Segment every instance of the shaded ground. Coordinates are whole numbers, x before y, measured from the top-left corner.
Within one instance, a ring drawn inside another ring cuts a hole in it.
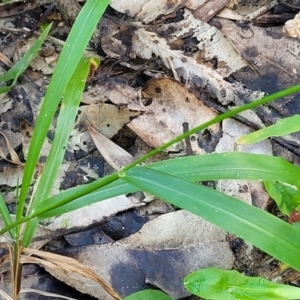
[[[204,34],[217,27],[234,46],[230,51],[220,46],[208,60],[212,46],[206,40],[200,49],[201,38],[195,34],[199,20],[190,21],[189,32],[180,32],[181,23],[193,18],[183,6],[169,15],[162,15],[147,24],[137,23],[139,17],[133,18],[109,8],[99,26],[90,44],[91,50],[102,58],[102,66],[89,80],[87,90],[81,105],[80,112],[66,155],[62,174],[57,184],[57,190],[62,190],[85,183],[112,172],[112,168],[102,157],[87,132],[84,117],[98,130],[136,158],[145,152],[184,131],[181,113],[186,110],[187,126],[191,128],[205,118],[197,111],[206,109],[205,116],[220,113],[232,106],[246,103],[265,93],[270,93],[293,84],[298,80],[298,54],[299,40],[283,36],[277,28],[267,28],[255,27],[250,23],[213,17],[203,28]],[[50,239],[43,246],[44,250],[74,256],[75,252],[85,251],[89,245],[106,245],[129,237],[140,230],[144,224],[164,214],[178,210],[158,200],[150,203],[145,200],[146,196],[141,194],[127,195],[130,204],[91,221],[84,225],[80,224],[53,229],[53,224],[44,223],[45,229],[50,231],[39,236],[35,240]],[[0,113],[1,121],[0,125],[23,162],[35,118],[58,54],[62,46],[55,40],[48,40],[39,56],[46,64],[32,66],[22,77],[18,85],[5,95]],[[44,1],[42,5],[38,1],[30,6],[24,3],[1,6],[0,53],[12,61],[19,52],[24,53],[20,44],[27,45],[41,22],[54,20],[54,29],[50,35],[64,42],[77,11],[81,7],[71,1],[66,7],[65,1],[59,1],[57,6]],[[168,153],[162,154],[157,160],[180,155],[200,154],[235,150],[234,140],[221,145],[224,138],[236,136],[235,132],[260,128],[260,119],[264,125],[275,123],[277,119],[299,113],[299,94],[255,110],[257,114],[238,117],[231,123],[225,122],[219,127],[199,133]],[[220,235],[217,241],[234,254],[234,267],[247,275],[265,277],[298,285],[298,274],[290,270],[280,275],[278,262],[235,237]],[[149,268],[145,261],[150,260],[153,264],[159,262],[167,272],[172,261],[183,262],[189,245],[185,245],[181,248],[172,247],[178,251],[165,257],[161,255],[163,244],[145,254],[132,249],[136,256],[121,268],[115,270],[113,286],[117,290],[133,283],[124,277],[133,270],[131,262],[142,261],[138,269]],[[68,288],[39,268],[35,269],[29,266],[24,275],[24,282],[35,288],[79,299],[92,299]],[[256,152],[264,153],[270,148],[274,155],[283,157],[299,166],[299,133],[287,137],[274,139]],[[278,215],[273,203],[259,188],[239,182],[235,196]],[[13,200],[15,194],[16,166],[1,159],[0,166],[2,173],[1,190],[8,202],[11,213],[16,209]],[[174,288],[168,286],[173,278],[158,279],[145,271],[148,282],[137,273],[136,286],[127,288],[127,293],[147,287],[157,287]],[[241,11],[256,10],[268,1],[242,1]],[[197,67],[204,66],[217,77],[206,79],[197,71]],[[207,185],[232,193],[232,187],[227,188],[207,181]],[[150,33],[155,35],[150,53],[146,59],[146,45],[151,43]],[[282,51],[290,53],[294,59],[285,59],[279,55]],[[153,119],[142,119],[150,116],[146,113],[149,108],[155,111]],[[28,295],[28,299],[48,299],[47,296]],[[217,51],[231,54],[231,58],[218,57]],[[56,129],[50,129],[48,136],[50,144]],[[173,62],[166,59],[165,54],[174,54]],[[1,68],[6,70],[5,59],[1,58]],[[107,248],[106,252],[116,254],[118,250]],[[294,15],[298,8],[293,7],[288,13]],[[45,146],[42,159],[46,158],[48,150]],[[180,95],[178,102],[171,102],[176,95]],[[212,42],[217,33],[209,33]],[[5,149],[4,138],[0,145]],[[181,99],[185,99],[184,104],[179,104]],[[182,35],[175,38],[178,31]],[[163,124],[165,131],[158,126]],[[237,151],[246,151],[240,147]],[[161,109],[162,115],[156,114]]]

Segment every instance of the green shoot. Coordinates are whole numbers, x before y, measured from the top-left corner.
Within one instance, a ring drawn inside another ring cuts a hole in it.
[[[193,294],[205,299],[222,300],[275,300],[300,299],[300,289],[296,287],[274,283],[260,277],[247,277],[242,275],[236,271],[227,271],[214,268],[207,268],[191,273],[184,279],[184,283],[187,289]]]
[[[276,124],[267,127],[256,131],[247,135],[240,137],[237,142],[240,144],[249,144],[256,143],[265,139],[271,137],[275,136],[276,137],[285,135],[296,132],[300,130],[300,115],[294,115],[294,116],[282,119],[277,121]]]

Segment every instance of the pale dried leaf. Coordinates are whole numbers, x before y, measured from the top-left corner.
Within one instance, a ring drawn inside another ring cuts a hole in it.
[[[118,213],[141,205],[142,204],[132,202],[129,198],[124,195],[110,198],[76,210],[71,212],[67,212],[60,216],[52,219],[49,222],[44,228],[53,232],[58,232],[56,231],[74,228],[84,228],[93,224],[100,223],[106,220],[112,216]]]
[[[102,156],[109,164],[111,166],[117,171],[121,170],[122,168],[131,163],[134,159],[131,154],[130,154],[119,146],[94,129],[93,127],[89,125],[89,130],[95,144]]]
[[[191,129],[215,117],[217,114],[214,110],[207,106],[194,94],[186,87],[179,82],[169,78],[161,78],[159,79],[153,79],[149,81],[143,91],[143,96],[152,99],[152,103],[148,106],[148,114],[141,115],[130,122],[128,126],[151,147],[158,147],[185,131],[184,124],[188,124],[188,127]],[[196,153],[205,153],[206,151],[198,146],[198,137],[195,133],[188,142],[188,151]],[[186,150],[187,140],[178,143],[168,148],[168,151],[173,151],[178,152]],[[213,141],[218,138],[218,134],[220,130],[219,123],[208,128]]]
[[[295,66],[298,66],[298,53],[299,41],[296,39],[291,39],[278,32],[269,31],[264,28],[259,27],[248,24],[246,28],[241,28],[231,21],[223,19],[219,19],[218,21],[222,26],[220,30],[228,37],[239,53],[253,65],[260,74],[268,74],[273,73],[276,75],[280,74],[280,80],[282,80],[286,86],[287,82],[295,83],[295,79],[299,77],[299,69]]]
[[[63,250],[67,255],[73,257],[94,269],[96,273],[109,282],[122,297],[146,288],[149,283],[160,288],[176,299],[190,295],[183,285],[183,278],[189,273],[203,267],[214,266],[226,269],[233,267],[234,257],[226,240],[226,235],[224,231],[197,216],[185,211],[178,211],[173,213],[163,215],[149,222],[137,233],[114,244],[94,245]],[[97,286],[88,286],[86,281],[85,286],[75,278],[71,278],[64,276],[63,280],[69,284],[77,286],[82,291],[101,299]]]
[[[300,13],[298,13],[292,20],[288,20],[285,24],[282,29],[282,32],[286,34],[291,37],[298,38],[300,38]]]
[[[13,300],[13,298],[12,298],[2,290],[0,288],[0,295],[5,299],[9,300]]]
[[[267,140],[251,145],[238,145],[236,144],[239,137],[251,132],[251,129],[239,122],[232,119],[228,119],[223,121],[222,127],[223,131],[223,135],[216,147],[216,152],[232,152],[236,151],[241,152],[261,154],[272,156],[272,147],[271,142]],[[249,204],[253,204],[264,209],[266,206],[269,196],[265,190],[262,183],[258,182],[254,182],[226,180],[220,180],[217,185],[217,189],[227,194],[240,199]],[[252,120],[259,124],[258,118],[252,111],[251,116]]]
[[[113,78],[109,78],[102,81],[98,84],[91,87],[84,93],[80,103],[89,104],[96,104],[110,101],[119,107],[126,107],[131,110],[142,111],[146,110],[141,100],[141,90],[130,87],[129,85],[122,82],[118,82]]]
[[[53,293],[46,292],[30,288],[25,288],[27,289],[22,289],[20,290],[20,294],[25,293],[34,293],[44,296],[63,299],[71,300],[75,300],[77,299],[68,297]]]
[[[56,270],[60,270],[60,272],[75,272],[79,274],[92,280],[101,285],[104,290],[115,299],[121,299],[115,291],[98,275],[90,268],[76,260],[72,258],[67,257],[52,253],[41,251],[36,249],[22,248],[22,254],[33,255],[40,257],[41,258],[33,257],[29,257],[21,254],[21,263],[37,263],[42,266],[46,266],[50,268],[54,268]]]
[[[17,154],[11,144],[5,133],[1,130],[0,131],[0,136],[1,134],[4,138],[6,143],[7,149],[11,157],[11,160],[7,159],[4,153],[0,147],[0,154],[1,158],[7,161],[17,165],[20,166],[24,166],[24,163],[21,162]]]
[[[221,18],[233,20],[239,21],[246,20],[244,19],[246,18],[241,15],[230,9],[225,7],[221,11],[220,10],[216,16]]]
[[[112,138],[123,126],[129,122],[131,118],[140,114],[141,113],[132,111],[127,108],[119,108],[114,105],[103,103],[99,103],[101,104],[96,104],[81,106],[79,110],[80,114],[78,118],[78,123],[85,125],[87,120],[95,129],[107,137]]]
[[[126,0],[120,1],[112,0],[110,3],[111,7],[118,11],[129,15],[133,17],[137,20],[147,24],[153,21],[160,16],[165,16],[176,12],[180,8],[185,7],[198,12],[201,10],[205,11],[204,15],[208,15],[213,16],[213,13],[210,12],[212,9],[210,1],[204,0],[178,0],[174,1],[162,0],[154,0],[142,1]],[[221,1],[215,1],[213,7],[213,11],[217,12],[229,2],[229,0],[223,0]]]
[[[175,69],[179,69],[188,82],[193,75],[197,76],[202,86],[207,88],[212,97],[216,97],[221,103],[226,104],[236,100],[237,96],[234,92],[230,83],[226,82],[221,75],[204,65],[199,64],[194,58],[187,57],[182,55],[181,51],[171,50],[165,39],[157,37],[157,34],[148,31],[142,28],[135,30],[132,48],[138,55],[146,59],[152,58],[152,54],[154,54],[162,59],[167,68],[171,68],[169,61],[170,58]]]

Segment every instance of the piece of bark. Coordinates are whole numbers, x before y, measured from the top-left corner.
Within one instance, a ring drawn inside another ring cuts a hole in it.
[[[208,1],[202,6],[195,10],[193,14],[196,19],[199,19],[205,22],[207,22],[213,17],[222,9],[229,3],[229,0],[211,0],[209,1]]]

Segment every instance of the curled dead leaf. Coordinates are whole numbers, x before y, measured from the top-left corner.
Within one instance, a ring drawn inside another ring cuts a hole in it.
[[[19,166],[24,166],[24,163],[20,161],[20,160],[17,154],[13,148],[10,142],[5,133],[1,130],[0,131],[0,136],[1,134],[4,138],[7,146],[7,149],[10,155],[11,159],[12,160],[7,159],[4,153],[0,147],[0,157],[5,160]]]
[[[54,269],[59,272],[66,273],[74,272],[84,277],[91,279],[102,286],[103,289],[111,296],[115,299],[121,299],[119,295],[98,275],[90,268],[81,263],[75,259],[52,253],[46,252],[40,250],[27,248],[22,248],[22,254],[20,260],[21,263],[35,263],[50,269]],[[33,256],[27,256],[29,255],[35,255]]]
[[[88,125],[89,130],[93,140],[97,148],[101,154],[102,156],[109,164],[111,166],[117,171],[121,169],[125,166],[129,164],[134,160],[132,156],[126,151],[116,144],[107,138],[92,127],[92,126]]]

